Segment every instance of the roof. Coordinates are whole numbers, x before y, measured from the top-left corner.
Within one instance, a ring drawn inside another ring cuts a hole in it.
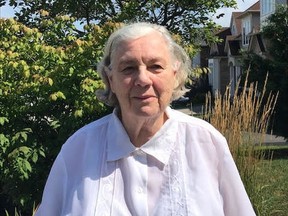
[[[217,31],[216,31],[215,35],[219,36],[224,32],[230,29],[229,27],[222,27]]]
[[[265,48],[264,43],[260,34],[257,34],[257,40],[261,51],[264,52],[265,52]]]
[[[232,23],[234,19],[236,29],[238,34],[241,32],[241,18],[246,15],[252,13],[259,13],[260,15],[260,1],[258,1],[244,11],[237,11],[232,12],[231,16],[230,27],[232,27]]]
[[[241,35],[229,35],[226,37],[226,41],[225,46],[224,48],[225,52],[229,52],[227,51],[230,50],[230,54],[234,56],[238,56],[240,53],[240,48],[241,50],[240,44],[242,43],[241,39]]]
[[[240,19],[236,19],[244,12],[232,12],[231,16],[230,27],[232,27],[232,23],[234,19],[236,29],[238,34],[240,31],[241,33],[241,21]]]
[[[221,40],[222,38],[222,42],[218,43],[217,44],[217,50],[218,48],[217,56],[224,56],[224,55],[226,56],[227,54],[224,49],[225,48],[225,44],[227,39],[227,36],[231,35],[231,33],[230,28],[222,28],[222,30],[217,33],[216,36],[218,36]]]
[[[258,46],[260,51],[263,52],[265,52],[265,48],[263,40],[260,34],[261,33],[255,33],[257,34],[253,34],[252,33],[251,38],[249,45],[249,50],[251,50],[254,48],[252,47]]]
[[[237,19],[242,18],[242,17],[248,15],[246,14],[257,13],[261,14],[260,13],[260,1],[257,1],[257,2],[243,12],[242,11],[241,15],[238,16]]]
[[[229,46],[231,55],[236,56],[240,55],[240,41],[232,40],[230,41],[228,41]]]
[[[260,1],[258,1],[255,3],[246,10],[244,11],[251,11],[256,10],[260,10]]]

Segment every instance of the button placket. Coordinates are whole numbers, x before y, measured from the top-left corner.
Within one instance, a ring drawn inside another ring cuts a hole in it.
[[[147,170],[147,156],[145,152],[144,152],[140,149],[136,149],[132,154],[133,160],[134,158],[133,167],[134,167],[133,171],[134,172],[130,174],[133,175],[134,183],[131,188],[132,198],[134,204],[134,208],[136,212],[136,215],[148,215],[149,210],[148,212],[147,191],[147,181],[148,177]]]

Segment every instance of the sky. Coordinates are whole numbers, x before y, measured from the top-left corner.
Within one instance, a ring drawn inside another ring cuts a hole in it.
[[[0,18],[9,18],[13,16],[14,12],[13,8],[9,7],[6,3],[6,5],[1,7],[0,10]]]
[[[250,7],[251,6],[259,0],[237,0],[237,9],[231,8],[226,8],[218,9],[215,15],[216,16],[222,13],[226,14],[225,15],[219,19],[215,19],[215,22],[220,25],[224,27],[228,27],[230,26],[230,22],[231,14],[233,11],[244,11]]]
[[[229,27],[230,23],[230,20],[232,11],[243,11],[247,9],[259,0],[237,0],[238,9],[230,8],[226,8],[218,9],[216,14],[214,15],[216,16],[222,13],[226,14],[225,15],[219,19],[215,19],[215,21],[216,23],[225,27]],[[12,8],[8,6],[4,6],[0,8],[0,18],[9,18],[13,16],[13,12],[14,12]]]

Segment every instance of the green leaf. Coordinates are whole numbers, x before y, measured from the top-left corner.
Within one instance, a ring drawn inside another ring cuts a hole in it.
[[[45,157],[45,151],[42,149],[41,150],[40,148],[39,153],[42,157]]]
[[[83,115],[83,110],[81,109],[77,110],[74,112],[74,115],[76,118],[84,116]]]
[[[57,93],[57,98],[66,99],[66,98],[63,92],[59,91]]]
[[[53,80],[50,78],[48,78],[48,83],[51,87],[53,84]]]
[[[36,163],[38,160],[38,156],[37,152],[34,151],[32,155],[32,158],[31,158],[34,163]]]
[[[21,137],[25,140],[23,141],[27,141],[27,137],[28,137],[26,132],[20,132]]]
[[[56,101],[57,99],[57,95],[58,94],[54,93],[52,94],[51,94],[49,98],[51,99],[49,100]]]
[[[4,122],[8,123],[9,122],[8,118],[4,117],[0,117],[0,125],[2,125],[2,126],[6,123]]]
[[[23,166],[24,170],[28,170],[26,171],[31,172],[32,170],[31,163],[30,165],[29,161],[25,160],[23,160]]]
[[[4,152],[3,147],[3,146],[7,146],[5,145],[9,144],[9,140],[4,134],[0,134],[0,144],[2,147],[3,152]]]
[[[50,124],[50,126],[54,129],[56,129],[60,127],[61,125],[58,120],[54,120],[56,121],[52,121]]]
[[[22,146],[18,148],[19,153],[20,152],[23,152],[25,156],[26,155],[29,153],[30,153],[31,150],[32,149],[26,146]]]

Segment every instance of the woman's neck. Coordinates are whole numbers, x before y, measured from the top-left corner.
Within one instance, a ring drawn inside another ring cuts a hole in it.
[[[166,114],[162,113],[158,115],[159,116],[149,118],[149,117],[133,117],[123,114],[125,115],[122,114],[120,119],[121,119],[123,125],[126,130],[132,144],[137,147],[140,147],[148,141],[157,133],[168,118]]]

